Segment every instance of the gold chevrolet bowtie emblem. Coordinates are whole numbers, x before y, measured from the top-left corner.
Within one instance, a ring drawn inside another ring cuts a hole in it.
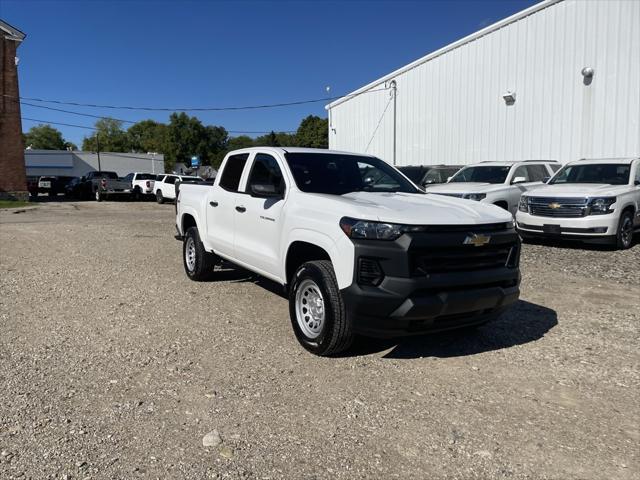
[[[480,235],[476,234],[472,234],[472,235],[466,237],[463,243],[467,245],[473,245],[477,247],[485,245],[490,241],[491,237],[480,234]]]
[[[561,204],[554,202],[555,203],[551,203],[547,206],[552,209],[557,209],[561,207]]]

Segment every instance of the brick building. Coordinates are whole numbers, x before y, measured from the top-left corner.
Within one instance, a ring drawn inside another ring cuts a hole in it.
[[[25,34],[0,19],[0,199],[28,199],[24,158],[24,149],[22,135],[20,104],[18,100],[19,94],[16,50],[25,37]]]

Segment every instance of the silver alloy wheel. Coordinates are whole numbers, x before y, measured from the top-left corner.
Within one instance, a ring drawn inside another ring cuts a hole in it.
[[[194,238],[190,236],[186,239],[185,256],[185,261],[189,272],[193,272],[195,270],[196,262],[196,251]]]
[[[304,279],[297,289],[295,303],[296,318],[299,326],[304,335],[310,339],[315,339],[320,335],[324,327],[325,319],[324,299],[319,287],[312,279]]]
[[[100,194],[99,190],[96,190],[95,195],[96,200],[99,201],[100,199]]]
[[[628,247],[631,243],[633,235],[633,224],[632,220],[629,216],[625,216],[622,223],[621,228],[621,239],[624,246]]]

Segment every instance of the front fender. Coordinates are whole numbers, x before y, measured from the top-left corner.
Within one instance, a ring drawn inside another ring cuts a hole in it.
[[[328,235],[313,230],[301,229],[294,229],[290,233],[286,243],[286,247],[281,253],[282,264],[281,269],[283,273],[282,278],[286,278],[286,269],[287,253],[291,245],[297,241],[305,242],[319,247],[327,252],[332,263],[339,289],[344,289],[352,284],[354,259],[355,250],[352,242],[344,235],[336,241]]]

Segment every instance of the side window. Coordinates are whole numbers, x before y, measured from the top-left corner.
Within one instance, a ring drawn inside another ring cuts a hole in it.
[[[249,155],[248,152],[244,154],[234,155],[228,158],[225,165],[219,184],[223,188],[228,191],[237,192],[242,174]]]
[[[546,169],[544,165],[528,165],[527,168],[529,175],[529,181],[535,182],[542,181],[545,177],[549,176]]]
[[[260,153],[256,155],[249,178],[248,187],[253,184],[270,185],[274,187],[274,193],[284,193],[285,187],[284,179],[280,168],[275,158],[270,155]]]
[[[423,182],[424,184],[428,184],[439,183],[442,181],[441,178],[441,171],[436,169],[431,169],[426,175]]]
[[[125,176],[123,180],[128,181],[132,181],[134,176],[134,175],[135,174],[132,173],[128,174],[126,177]]]
[[[532,180],[529,179],[528,166],[524,165],[520,165],[522,166],[517,167],[515,171],[511,181],[513,182],[516,178],[520,177],[524,177],[525,178],[524,182],[528,182]]]
[[[165,180],[165,183],[170,184],[175,184],[177,177],[173,176],[167,176]]]

